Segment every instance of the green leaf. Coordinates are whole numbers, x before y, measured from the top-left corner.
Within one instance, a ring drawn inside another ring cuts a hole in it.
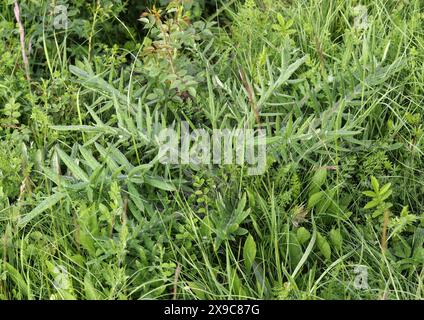
[[[319,250],[326,260],[329,260],[331,257],[331,250],[330,245],[324,236],[322,236],[318,231],[317,236],[317,245]]]
[[[172,184],[161,179],[162,178],[157,178],[146,176],[145,175],[144,180],[145,182],[150,185],[159,189],[167,191],[175,191],[176,189],[176,187]]]
[[[300,227],[297,231],[296,236],[297,234],[297,238],[300,244],[302,245],[307,242],[310,238],[311,237],[311,233],[305,228],[304,227]]]
[[[97,300],[101,299],[101,296],[98,295],[94,286],[92,283],[92,282],[88,273],[87,273],[84,278],[84,284],[85,298],[88,300]]]
[[[82,146],[79,146],[79,150],[81,154],[84,158],[87,164],[92,170],[96,170],[97,168],[101,166],[101,165],[95,158],[91,152]]]
[[[390,197],[391,193],[392,195],[392,190],[389,190],[383,194],[380,194],[380,200],[381,202],[385,200]]]
[[[327,175],[327,169],[325,168],[318,168],[313,176],[311,180],[311,186],[310,193],[311,195],[320,191],[321,187],[323,186],[326,181]]]
[[[237,208],[235,212],[236,214],[236,216],[241,215],[243,213],[246,203],[246,193],[244,193],[241,200],[239,202],[237,206]]]
[[[109,133],[113,133],[117,131],[114,130],[111,132],[106,128],[111,128],[112,127],[108,127],[104,126],[105,127],[98,126],[78,125],[53,125],[55,126],[50,126],[51,129],[59,131],[68,131],[89,132]]]
[[[128,184],[128,192],[130,200],[133,202],[137,209],[137,213],[133,212],[133,213],[136,218],[140,223],[143,222],[142,215],[141,217],[140,212],[144,212],[145,210],[145,206],[143,202],[144,201],[139,194],[135,186],[130,182]]]
[[[373,200],[367,203],[364,207],[364,209],[370,209],[375,207],[379,205],[380,203],[381,202],[377,199],[375,200]]]
[[[391,188],[391,183],[388,183],[386,184],[381,188],[379,193],[381,194],[379,195],[384,195],[388,190],[389,192],[390,186]]]
[[[195,88],[193,87],[189,87],[188,90],[189,94],[193,97],[196,97],[197,93]]]
[[[413,254],[414,256],[418,255],[423,252],[424,236],[424,228],[422,228],[418,227],[415,231],[414,233],[413,240]]]
[[[35,208],[21,219],[18,223],[18,226],[23,226],[40,214],[54,206],[57,203],[67,195],[63,193],[55,193],[44,200]]]
[[[90,176],[90,184],[95,185],[100,182],[99,181],[100,177],[102,177],[102,173],[104,172],[104,167],[105,166],[101,165],[94,169]]]
[[[190,289],[197,298],[201,300],[207,299],[206,293],[207,291],[205,290],[203,285],[195,283],[196,282],[189,282],[187,283]]]
[[[299,242],[295,233],[291,231],[290,230],[288,237],[289,242],[288,244],[289,260],[292,270],[295,270],[301,259],[303,254],[302,248]]]
[[[4,270],[6,270],[9,276],[16,285],[16,286],[18,290],[26,295],[27,299],[32,299],[32,296],[30,286],[25,280],[22,276],[17,269],[15,269],[12,265],[5,261],[2,261]]]
[[[108,144],[108,149],[106,149],[110,152],[110,156],[115,160],[115,162],[122,166],[126,168],[131,169],[133,168],[133,166],[128,160],[126,156],[114,146],[110,144]]]
[[[329,234],[330,240],[334,247],[339,251],[341,251],[343,243],[343,238],[341,233],[339,229],[332,229]]]
[[[292,274],[292,278],[295,279],[296,276],[299,272],[311,253],[314,247],[316,241],[317,235],[316,227],[313,216],[312,217],[312,221],[313,231],[311,239],[302,256],[294,270]]]
[[[379,191],[379,183],[377,179],[373,176],[371,176],[371,184],[375,192],[378,193]]]
[[[324,191],[320,191],[320,192],[315,193],[310,196],[308,200],[307,208],[310,209],[314,208],[317,204],[323,197],[325,195]]]
[[[253,263],[256,256],[257,248],[256,249],[256,244],[252,236],[249,234],[245,242],[243,250],[243,257],[246,270],[250,271],[251,268]]]
[[[89,180],[88,176],[68,155],[57,146],[56,150],[59,156],[71,172],[76,178],[85,181],[83,182],[88,182]]]
[[[116,172],[119,168],[119,167],[114,160],[115,159],[111,156],[111,152],[110,151],[105,149],[104,147],[97,143],[95,143],[95,146],[96,148],[104,159],[107,165],[109,170],[112,172]]]
[[[366,191],[362,192],[363,194],[369,197],[373,198],[377,196],[377,194],[373,191]]]

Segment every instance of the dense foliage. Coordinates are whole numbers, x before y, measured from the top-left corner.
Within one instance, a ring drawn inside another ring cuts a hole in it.
[[[318,0],[174,1],[91,0],[25,1],[1,0],[0,11],[0,299],[134,299],[157,298],[204,299],[422,299],[424,295],[424,124],[424,3],[420,0]],[[158,160],[160,131],[183,122],[210,131],[227,128],[264,128],[267,136],[266,171],[261,175],[248,175],[243,165],[165,165]]]

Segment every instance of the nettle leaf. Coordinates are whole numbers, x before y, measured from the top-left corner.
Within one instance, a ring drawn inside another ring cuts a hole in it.
[[[252,236],[249,234],[245,242],[243,250],[243,257],[246,269],[246,270],[250,271],[251,268],[254,260],[256,256],[257,248],[256,249],[256,244]]]

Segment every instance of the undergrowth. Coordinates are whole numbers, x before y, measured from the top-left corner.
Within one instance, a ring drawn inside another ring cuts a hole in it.
[[[216,1],[17,1],[25,33],[24,46],[30,66],[24,66],[19,28],[14,12],[15,1],[1,1],[0,18],[0,299],[423,299],[424,270],[424,161],[423,106],[424,100],[424,8],[421,0],[397,1],[382,0]],[[161,130],[184,122],[210,133],[217,129],[246,128],[265,130],[267,139],[266,169],[262,175],[249,176],[244,165],[191,165],[162,164],[159,157]],[[55,28],[55,6],[67,5],[67,28]]]

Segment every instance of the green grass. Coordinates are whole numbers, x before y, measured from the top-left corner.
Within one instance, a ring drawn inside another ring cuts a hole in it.
[[[245,1],[171,1],[153,6],[153,2],[110,0],[111,6],[97,2],[68,1],[69,29],[55,29],[48,2],[20,4],[27,47],[31,38],[29,58],[31,79],[27,81],[13,8],[6,0],[0,5],[0,249],[0,299],[415,299],[423,299],[424,225],[424,136],[422,123],[424,115],[424,8],[421,0],[397,1],[381,0]],[[266,171],[261,175],[249,176],[244,165],[164,165],[158,160],[160,130],[187,121],[192,129],[263,128],[267,134]],[[356,8],[360,4],[366,7],[365,28],[358,27]]]

